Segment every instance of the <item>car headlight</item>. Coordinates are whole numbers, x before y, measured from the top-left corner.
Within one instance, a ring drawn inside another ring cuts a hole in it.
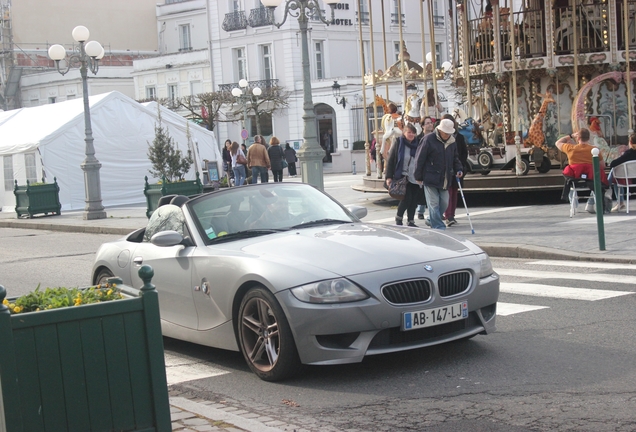
[[[480,278],[483,278],[492,275],[494,272],[491,261],[490,260],[488,256],[484,253],[478,255],[480,262]]]
[[[310,303],[338,303],[358,301],[368,298],[368,295],[360,288],[348,280],[343,278],[335,279],[317,282],[291,289],[292,294],[300,301]]]

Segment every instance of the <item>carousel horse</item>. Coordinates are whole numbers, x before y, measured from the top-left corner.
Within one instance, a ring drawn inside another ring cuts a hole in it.
[[[420,114],[420,107],[422,100],[417,93],[414,93],[408,97],[406,101],[405,107],[404,124],[412,124],[415,126],[418,136],[422,130],[420,123],[421,119]]]

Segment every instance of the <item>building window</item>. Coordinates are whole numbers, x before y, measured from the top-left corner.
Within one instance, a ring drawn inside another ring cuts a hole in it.
[[[436,43],[435,46],[435,55],[436,69],[441,69],[442,61],[442,54],[443,44],[441,43]]]
[[[167,90],[168,88],[168,98],[169,100],[175,102],[178,97],[178,86],[175,84],[169,84]]]
[[[7,156],[4,156],[3,160],[4,182],[5,187],[5,191],[12,191],[14,188],[14,180],[13,163],[13,159],[11,155]]]
[[[262,45],[261,47],[262,75],[262,79],[269,80],[273,79],[272,65],[271,50],[271,45]]]
[[[323,51],[323,42],[319,41],[314,43],[315,51],[315,59],[316,75],[316,79],[323,79],[324,77]]]
[[[56,102],[56,97],[49,97],[48,99],[48,103],[51,104],[57,103]]]
[[[66,97],[67,100],[71,100],[76,98],[76,95],[74,94],[68,94]]]
[[[203,93],[202,81],[191,81],[190,84],[190,89],[191,95],[198,95],[202,93]]]
[[[25,156],[25,168],[27,180],[31,183],[37,182],[36,159],[35,153],[26,153]]]
[[[149,87],[146,87],[146,99],[150,99],[152,100],[156,99],[156,88],[153,86]]]
[[[396,62],[399,61],[399,58],[401,50],[401,45],[399,41],[395,42],[394,43],[394,48],[395,60]]]
[[[242,79],[247,79],[247,72],[246,57],[245,48],[235,48],[234,51],[234,58],[236,67],[235,76],[236,80],[239,81]]]
[[[269,136],[273,135],[273,127],[272,118],[271,114],[267,113],[259,113],[260,131],[262,136]],[[254,115],[250,115],[248,116],[250,127],[251,136],[258,134],[257,129],[256,120]]]
[[[240,0],[231,0],[231,7],[233,12],[237,12],[242,10]]]
[[[366,74],[372,70],[371,63],[371,58],[370,41],[363,41],[363,45],[364,65],[364,70]]]
[[[186,51],[192,49],[191,45],[190,28],[190,24],[186,24],[182,25],[179,25],[179,33],[180,47],[179,51]]]

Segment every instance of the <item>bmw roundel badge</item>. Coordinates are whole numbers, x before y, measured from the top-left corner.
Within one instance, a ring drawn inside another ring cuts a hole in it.
[[[433,271],[433,267],[430,265],[425,265],[424,268],[426,271],[431,272]]]

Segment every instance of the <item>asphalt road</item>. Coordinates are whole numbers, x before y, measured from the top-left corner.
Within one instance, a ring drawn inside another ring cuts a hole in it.
[[[488,336],[478,336],[470,340],[402,353],[368,357],[361,364],[307,368],[302,376],[282,383],[264,383],[251,373],[240,354],[164,338],[169,383],[175,390],[186,390],[203,398],[279,420],[283,430],[336,431],[464,431],[636,431],[636,370],[633,365],[636,349],[633,333],[636,302],[636,265],[614,268],[607,264],[538,262],[529,260],[493,259],[495,269],[501,274],[502,290],[498,307],[498,331]],[[91,265],[97,246],[118,236],[63,233],[36,230],[0,229],[0,280],[11,296],[26,293],[45,280],[51,285],[80,286],[88,284]],[[353,192],[345,182],[326,185],[329,192],[346,204],[368,205],[368,220],[390,219],[394,212],[393,204],[377,196]],[[475,198],[472,206],[493,206],[497,198]]]
[[[604,268],[602,264],[584,263],[584,267],[574,267],[577,263],[554,264],[507,259],[494,259],[495,268],[502,276],[502,292],[498,309],[498,332],[487,336],[478,336],[471,340],[403,353],[370,357],[360,364],[325,367],[308,367],[302,376],[286,382],[273,384],[260,381],[248,369],[240,354],[165,339],[169,379],[175,389],[188,390],[204,398],[278,419],[290,428],[315,431],[334,430],[526,431],[548,430],[632,431],[636,429],[636,370],[633,366],[636,352],[633,311],[636,307],[636,267]],[[26,292],[42,281],[61,281],[66,285],[85,285],[96,246],[114,236],[0,229],[0,280],[12,295]]]

